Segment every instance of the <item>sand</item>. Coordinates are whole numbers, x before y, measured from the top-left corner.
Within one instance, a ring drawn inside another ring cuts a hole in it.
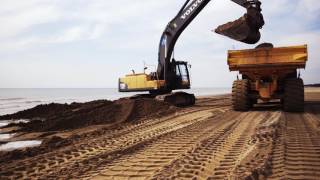
[[[186,108],[176,108],[164,103],[156,102],[152,100],[132,100],[124,99],[112,102],[102,101],[56,108],[62,114],[40,115],[47,121],[52,121],[49,126],[21,126],[21,130],[28,132],[20,137],[29,137],[43,140],[41,146],[5,152],[0,152],[0,161],[5,163],[0,163],[0,173],[2,177],[14,179],[29,178],[54,179],[58,178],[69,179],[127,179],[131,178],[142,179],[175,179],[224,179],[318,179],[320,170],[320,92],[313,88],[312,92],[306,90],[305,113],[284,113],[279,105],[263,106],[257,106],[248,112],[236,112],[231,109],[230,95],[200,97],[195,106]],[[19,118],[27,118],[26,115],[36,111],[35,109],[24,114],[19,113]],[[66,126],[57,125],[66,121]],[[77,125],[68,125],[76,121]],[[109,109],[112,114],[105,114]]]

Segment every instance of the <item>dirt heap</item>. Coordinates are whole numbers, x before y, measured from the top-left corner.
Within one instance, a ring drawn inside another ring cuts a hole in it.
[[[151,99],[119,99],[121,100],[113,101],[102,100],[83,103],[61,104],[54,103],[45,105],[39,105],[34,108],[26,110],[10,115],[0,116],[0,119],[31,119],[30,123],[23,124],[19,124],[23,130],[30,131],[55,131],[73,129],[94,125],[117,123],[132,121],[143,118],[149,118],[160,117],[161,115],[168,114],[175,112],[178,109],[167,103],[158,101]]]

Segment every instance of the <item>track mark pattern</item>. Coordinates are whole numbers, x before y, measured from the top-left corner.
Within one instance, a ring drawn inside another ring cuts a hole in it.
[[[231,175],[230,173],[236,165],[238,159],[244,151],[252,146],[250,143],[252,134],[256,127],[264,118],[264,116],[258,113],[244,113],[240,116],[234,118],[235,123],[223,129],[219,130],[208,137],[186,154],[180,159],[174,162],[169,166],[165,168],[154,177],[159,179],[163,178],[186,179],[194,178],[197,179],[223,179]]]
[[[94,159],[98,156],[103,155],[110,154],[114,156],[114,152],[118,152],[124,149],[133,147],[140,142],[144,143],[153,138],[167,133],[172,132],[208,118],[212,116],[212,110],[206,110],[198,111],[200,110],[189,113],[186,113],[171,119],[166,118],[157,123],[153,122],[149,126],[146,122],[145,126],[141,125],[136,128],[131,128],[130,131],[126,131],[123,133],[116,133],[111,136],[102,136],[91,140],[90,144],[84,143],[77,144],[72,147],[58,151],[60,152],[49,153],[44,155],[40,155],[34,158],[20,161],[7,165],[0,165],[0,171],[4,178],[15,179],[38,177],[48,177],[58,174],[63,177],[63,175],[69,176],[68,167],[81,166],[87,166],[88,164],[87,159]]]
[[[281,112],[276,112],[272,113],[267,113],[265,117],[267,120],[263,122],[258,126],[254,135],[253,136],[252,142],[255,145],[247,149],[246,153],[244,153],[242,158],[237,165],[233,171],[234,179],[264,179],[271,174],[271,158],[272,150],[274,147],[274,142],[278,137],[278,131],[279,131],[282,114]]]
[[[310,118],[310,115],[306,114],[298,114],[288,113],[283,116],[282,124],[281,125],[280,136],[275,145],[272,158],[272,175],[268,178],[271,179],[319,179],[320,173],[320,138],[319,129],[315,129],[313,125],[315,119]]]
[[[230,126],[234,126],[235,122],[236,121],[232,120],[228,123],[220,121],[221,117],[216,117],[208,120],[199,122],[190,126],[179,130],[171,134],[169,134],[159,139],[154,143],[153,143],[141,150],[136,153],[124,156],[121,158],[108,165],[104,171],[94,178],[99,179],[127,179],[131,178],[144,179],[144,178],[149,179],[158,171],[176,160],[181,158],[187,151],[191,151],[197,144],[197,142],[212,136],[212,133],[217,131],[221,132],[222,131]],[[235,119],[235,117],[239,115],[237,112],[233,114],[229,115],[230,119]]]
[[[193,107],[187,108],[169,116],[157,119],[142,119],[137,122],[125,123],[120,127],[112,130],[105,129],[86,134],[72,141],[72,145],[67,145],[54,151],[4,163],[0,163],[0,179],[257,179],[320,179],[320,127],[319,104],[315,102],[306,105],[306,112],[298,114],[277,111],[273,108],[265,111],[254,111],[242,113],[230,111],[230,98],[222,96],[214,99],[203,98]]]

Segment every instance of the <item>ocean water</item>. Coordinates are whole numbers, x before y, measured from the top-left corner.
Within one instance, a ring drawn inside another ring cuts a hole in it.
[[[10,114],[16,112],[34,107],[41,104],[58,103],[86,102],[94,100],[103,99],[114,100],[118,99],[122,97],[126,97],[131,96],[138,93],[119,93],[117,89],[108,88],[104,89],[102,88],[100,89],[0,89],[0,115]],[[195,89],[186,90],[186,92],[193,93],[197,96],[212,95],[223,94],[230,93],[230,88],[193,88]]]
[[[5,144],[1,145],[0,146],[0,151],[8,151],[12,150],[17,149],[28,147],[33,147],[41,145],[42,141],[36,140],[31,140],[29,141],[21,141],[9,142]]]

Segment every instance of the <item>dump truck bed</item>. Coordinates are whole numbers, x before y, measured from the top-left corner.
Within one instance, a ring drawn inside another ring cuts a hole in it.
[[[248,71],[255,70],[263,68],[264,69],[268,69],[273,68],[280,69],[284,68],[285,69],[291,68],[292,69],[298,69],[305,68],[306,64],[308,58],[307,45],[302,45],[300,46],[296,46],[273,48],[268,47],[266,48],[262,48],[243,50],[232,50],[228,51],[228,63],[230,71]]]

